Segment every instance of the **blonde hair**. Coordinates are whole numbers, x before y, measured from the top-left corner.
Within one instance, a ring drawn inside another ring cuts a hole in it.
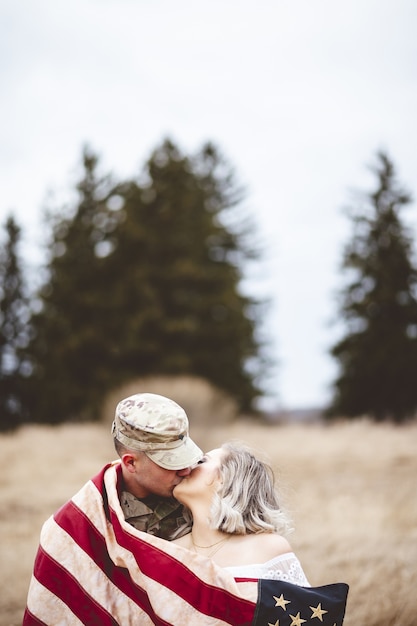
[[[224,443],[221,448],[225,453],[219,471],[222,485],[214,497],[210,512],[210,518],[211,526],[226,533],[239,534],[274,532],[281,534],[286,534],[291,530],[289,518],[280,506],[274,484],[274,476],[271,467],[259,459],[244,445],[232,443]]]

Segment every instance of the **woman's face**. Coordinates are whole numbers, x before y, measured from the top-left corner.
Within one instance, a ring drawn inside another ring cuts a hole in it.
[[[220,468],[226,452],[222,449],[218,448],[206,453],[198,464],[194,467],[189,475],[184,477],[181,482],[175,488],[173,492],[174,497],[182,503],[191,508],[194,499],[206,498],[211,500],[212,496],[218,489],[221,483],[220,474]]]

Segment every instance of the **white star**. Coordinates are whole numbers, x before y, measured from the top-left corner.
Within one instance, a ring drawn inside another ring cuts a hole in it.
[[[290,614],[290,616],[292,619],[290,626],[301,626],[302,622],[303,623],[307,621],[303,619],[300,617],[300,612],[298,612],[296,616],[294,616]]]
[[[321,609],[321,604],[320,602],[317,606],[317,607],[310,606],[310,608],[313,612],[311,616],[311,618],[317,617],[322,623],[323,621],[322,615],[328,612],[328,611]]]
[[[275,624],[268,623],[268,626],[279,626],[279,621],[278,619],[275,623]]]
[[[286,612],[286,604],[290,603],[290,601],[285,600],[283,594],[281,594],[279,598],[275,596],[273,596],[273,597],[276,602],[276,607],[279,606],[285,610]]]

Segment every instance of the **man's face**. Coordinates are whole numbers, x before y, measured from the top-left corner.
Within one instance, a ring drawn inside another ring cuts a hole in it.
[[[134,465],[134,471],[131,476],[131,485],[129,490],[138,497],[142,498],[152,494],[159,495],[165,497],[172,497],[173,489],[182,481],[183,477],[190,473],[190,468],[186,468],[179,470],[171,470],[165,469],[155,463],[143,453],[137,455]],[[136,490],[133,492],[132,486]]]

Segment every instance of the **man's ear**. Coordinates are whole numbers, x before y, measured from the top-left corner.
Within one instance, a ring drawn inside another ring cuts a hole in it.
[[[121,460],[122,465],[130,472],[133,473],[135,472],[137,459],[135,455],[131,453],[126,453],[122,455]]]

